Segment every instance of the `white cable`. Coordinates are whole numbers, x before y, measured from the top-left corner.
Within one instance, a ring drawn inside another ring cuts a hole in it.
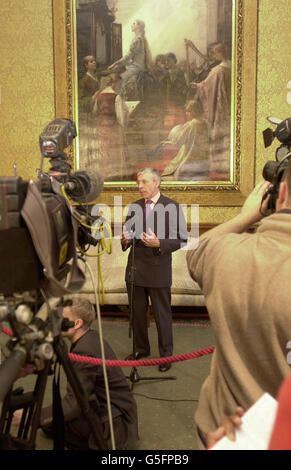
[[[99,299],[97,293],[97,289],[96,287],[97,283],[94,283],[94,276],[91,267],[87,261],[80,257],[80,258],[85,264],[89,271],[93,288],[94,290],[95,299],[97,314],[98,326],[100,342],[101,349],[102,363],[106,395],[109,422],[111,438],[112,446],[112,450],[116,450],[115,445],[115,441],[112,414],[110,396],[109,388],[108,383],[108,379],[105,361],[104,345],[101,321],[101,315],[100,310]]]

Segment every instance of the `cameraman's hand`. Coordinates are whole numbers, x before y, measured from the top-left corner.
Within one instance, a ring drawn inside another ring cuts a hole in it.
[[[207,448],[211,447],[224,436],[228,437],[228,440],[235,441],[235,432],[236,428],[240,427],[242,423],[241,419],[244,414],[244,410],[239,406],[236,410],[235,414],[223,420],[219,428],[214,431],[208,432],[206,435],[206,442]]]
[[[267,181],[263,180],[256,186],[247,198],[243,206],[240,214],[248,220],[250,225],[259,221],[263,218],[263,214],[264,214],[267,208],[270,196],[268,196],[262,203],[262,199],[264,195],[267,191],[271,185],[271,183]]]
[[[263,218],[263,214],[267,207],[269,200],[269,195],[262,204],[262,200],[263,196],[271,185],[272,184],[264,180],[256,186],[245,201],[240,213],[233,218],[226,222],[217,226],[203,234],[199,239],[201,241],[205,238],[209,239],[218,235],[230,233],[235,233],[239,234],[244,232],[255,223]],[[187,254],[187,262],[190,263],[191,255],[189,251]]]

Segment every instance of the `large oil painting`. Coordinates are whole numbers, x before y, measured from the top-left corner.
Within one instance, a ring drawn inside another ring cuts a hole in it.
[[[234,102],[233,77],[234,69],[236,1],[230,0],[75,0],[78,113],[78,148],[77,165],[80,169],[91,168],[102,174],[104,181],[122,184],[134,180],[138,171],[143,167],[150,166],[158,169],[164,182],[179,184],[231,181],[234,155],[232,134]]]

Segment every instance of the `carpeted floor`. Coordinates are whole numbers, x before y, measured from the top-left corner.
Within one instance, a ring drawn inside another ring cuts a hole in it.
[[[212,355],[209,354],[199,358],[175,362],[167,373],[160,373],[157,366],[149,366],[137,367],[138,380],[134,385],[130,379],[129,384],[132,388],[138,407],[140,441],[132,450],[194,450],[198,448],[195,438],[195,426],[193,418],[199,396],[200,387],[208,374]],[[174,320],[173,331],[174,335],[174,356],[189,353],[214,346],[214,338],[210,323],[206,320]],[[110,318],[102,321],[102,328],[103,336],[111,345],[119,359],[123,360],[132,350],[132,340],[129,336],[129,322],[122,318]],[[158,358],[157,335],[155,325],[152,321],[149,328],[149,333],[151,345],[151,358]],[[52,441],[45,436],[40,429],[37,434],[36,450],[52,450]],[[17,386],[23,386],[26,392],[32,390],[35,380],[30,376],[17,381]],[[48,380],[44,400],[44,405],[51,404],[52,394],[52,376]],[[66,378],[62,373],[61,387],[62,393],[65,388]],[[123,370],[126,376],[130,376],[132,369],[124,366]],[[5,335],[1,332],[1,344],[6,341]],[[166,378],[174,378],[170,380],[163,380]]]

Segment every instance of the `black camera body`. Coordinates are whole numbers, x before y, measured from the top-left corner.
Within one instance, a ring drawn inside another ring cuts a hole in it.
[[[0,177],[0,322],[8,322],[12,330],[12,338],[6,345],[5,352],[8,356],[0,367],[0,403],[4,401],[3,419],[10,423],[10,397],[13,401],[12,387],[24,363],[34,364],[37,371],[37,378],[34,393],[24,394],[26,411],[20,425],[25,435],[34,435],[38,426],[38,410],[40,410],[49,365],[55,351],[58,359],[64,367],[80,405],[84,409],[94,430],[98,428],[99,423],[88,415],[89,405],[67,357],[67,350],[61,338],[61,332],[71,328],[75,323],[62,321],[62,298],[67,294],[71,295],[80,292],[86,279],[84,272],[80,269],[78,263],[80,256],[77,252],[77,247],[84,253],[85,245],[97,245],[98,240],[91,235],[91,229],[96,219],[105,220],[97,215],[93,217],[89,212],[90,205],[99,195],[103,188],[103,177],[91,170],[72,173],[64,150],[76,136],[75,124],[70,119],[56,119],[45,128],[39,139],[42,159],[37,181],[25,181],[19,176]],[[43,173],[42,168],[43,158],[50,158],[51,167],[49,172]],[[29,434],[28,430],[30,423],[34,429]],[[0,445],[3,436],[0,431]],[[32,397],[29,403],[26,398]]]
[[[263,133],[264,144],[266,148],[270,146],[275,138],[277,138],[281,144],[276,150],[275,156],[277,160],[273,161],[268,161],[263,168],[263,178],[271,183],[270,188],[264,196],[263,201],[270,194],[266,216],[276,211],[276,201],[278,197],[280,185],[284,173],[290,161],[291,157],[291,118],[288,118],[282,121],[276,118],[267,118],[271,123],[278,125],[275,131],[269,128],[266,129]]]
[[[0,267],[0,294],[10,296],[14,293],[35,289],[46,286],[49,293],[56,296],[62,291],[61,282],[70,272],[72,276],[76,263],[76,244],[83,249],[85,245],[97,245],[97,240],[91,236],[90,229],[96,219],[89,214],[88,206],[82,204],[91,202],[98,197],[103,188],[103,178],[91,170],[85,171],[78,171],[72,174],[64,150],[76,136],[76,128],[74,122],[68,119],[56,119],[45,128],[39,139],[42,157],[50,158],[51,166],[49,173],[38,172],[38,182],[23,181],[21,177],[0,177],[0,244],[1,248]],[[81,277],[76,267],[76,277],[80,282],[72,283],[72,290],[77,292],[81,285]],[[74,208],[69,204],[69,198],[74,201]]]

